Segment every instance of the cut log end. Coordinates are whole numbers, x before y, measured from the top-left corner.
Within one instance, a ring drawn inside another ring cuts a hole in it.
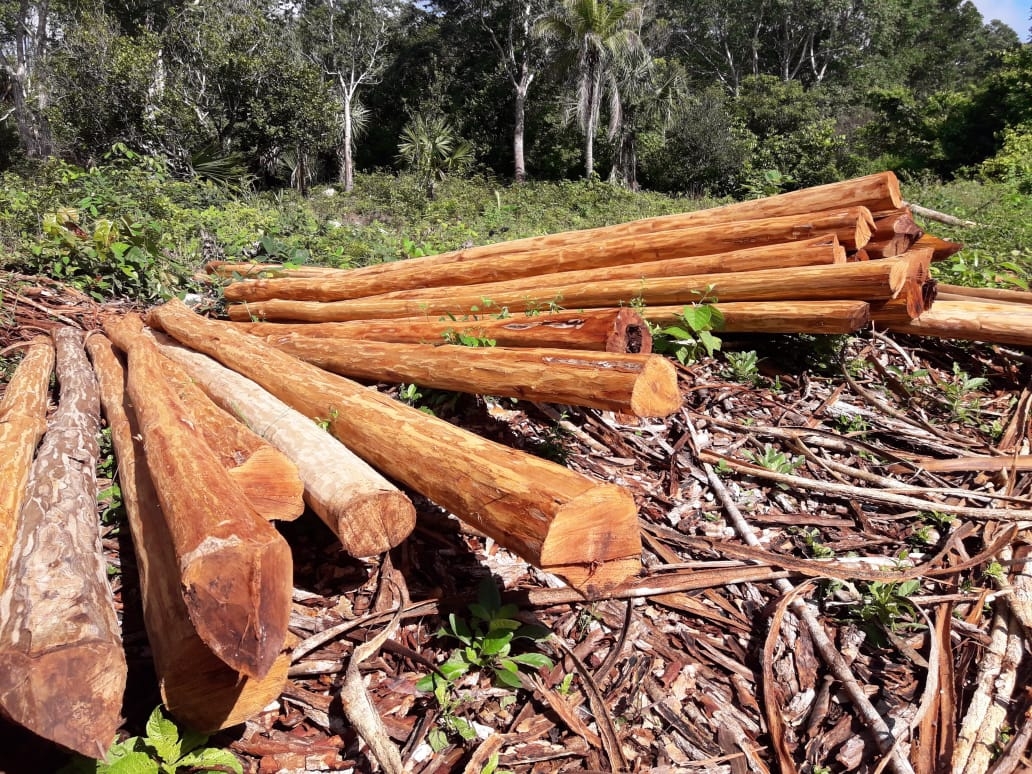
[[[229,477],[238,484],[255,510],[268,520],[294,521],[304,512],[304,484],[298,475],[296,466],[279,451],[270,446],[263,446],[256,450],[243,464],[228,470]]]
[[[682,400],[678,385],[676,369],[668,359],[659,355],[649,357],[643,366],[640,378],[636,382],[631,393],[630,408],[633,414],[640,417],[666,417],[680,409]]]
[[[78,642],[73,648],[63,648],[31,656],[9,651],[0,656],[0,709],[16,723],[69,749],[91,758],[103,758],[120,725],[120,710],[126,679],[126,663],[123,650],[112,642]]]
[[[271,541],[252,553],[242,555],[237,545],[228,540],[212,538],[202,543],[192,555],[183,559],[183,591],[191,619],[199,635],[226,664],[249,677],[262,678],[268,674],[283,646],[291,608],[292,564],[289,546],[282,540]]]
[[[541,549],[540,564],[542,569],[557,575],[587,596],[599,596],[640,572],[641,539],[633,497],[625,490],[614,485],[596,485],[571,500],[559,509]]]
[[[355,557],[367,557],[379,555],[399,545],[415,529],[416,513],[411,501],[406,495],[397,490],[385,490],[364,496],[341,501],[347,504],[346,508],[312,508],[319,514],[325,513],[324,520],[337,535],[348,554]]]

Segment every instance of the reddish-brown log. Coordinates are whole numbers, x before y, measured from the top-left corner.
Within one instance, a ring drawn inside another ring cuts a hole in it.
[[[786,301],[782,302],[722,302],[713,304],[714,309],[720,313],[713,330],[723,333],[759,333],[774,334],[793,333],[842,334],[855,332],[870,323],[869,303],[862,301]],[[666,326],[682,323],[684,305],[652,307],[644,309],[644,315],[653,325]]]
[[[626,305],[638,300],[649,306],[694,303],[708,298],[721,301],[850,300],[890,299],[899,292],[907,278],[921,272],[921,260],[901,258],[801,268],[588,283],[555,286],[537,296],[522,292],[503,294],[495,293],[491,284],[456,288],[449,298],[424,301],[406,296],[397,298],[393,294],[329,303],[275,300],[229,307],[231,319],[246,321],[252,313],[269,320],[288,320],[318,322],[393,318],[423,315],[451,315],[456,317],[504,308],[512,312],[549,307],[557,303],[568,308],[596,308]]]
[[[387,320],[362,320],[346,322],[293,324],[275,323],[234,323],[241,330],[257,336],[279,336],[293,333],[311,338],[339,338],[388,342],[442,344],[460,342],[462,336],[486,340],[502,347],[535,347],[635,353],[651,351],[652,339],[645,321],[630,307],[576,311],[560,311],[500,317],[429,320],[425,318],[406,318]]]
[[[156,344],[142,332],[142,322],[134,315],[106,318],[103,328],[115,345],[128,354],[128,391],[137,415],[146,451],[147,463],[171,534],[181,574],[184,598],[193,625],[207,646],[232,668],[256,679],[268,675],[285,644],[291,603],[293,574],[290,548],[276,530],[257,512],[195,429],[192,419],[165,378]]]
[[[67,326],[54,330],[60,402],[32,466],[6,585],[0,594],[0,712],[44,738],[96,759],[104,756],[118,729],[127,669],[113,597],[108,582],[96,507],[100,405],[97,381],[84,352],[81,333]]]
[[[948,241],[927,233],[926,233],[913,243],[912,248],[930,248],[934,251],[932,260],[935,262],[945,260],[963,249],[963,244]]]
[[[937,300],[934,305],[918,318],[907,323],[889,325],[891,330],[902,333],[1021,346],[1032,346],[1032,308],[1026,305],[998,302]]]
[[[591,407],[645,417],[665,417],[681,407],[676,371],[666,358],[647,354],[596,353],[573,350],[531,348],[527,349],[393,343],[305,337],[291,334],[266,338],[269,343],[290,354],[327,370],[353,378],[376,382],[412,383],[427,387],[478,394]]]
[[[896,298],[885,301],[877,301],[871,302],[871,320],[883,326],[898,324],[905,324],[918,317],[931,307],[937,296],[937,284],[935,280],[928,279],[921,283],[909,278],[901,292]]]
[[[940,283],[938,287],[941,297],[945,300],[981,300],[1032,305],[1032,292],[1021,290],[997,288],[976,288]]]
[[[631,264],[750,251],[749,258],[771,251],[792,254],[796,247],[788,243],[823,241],[833,234],[846,249],[861,247],[869,240],[874,221],[866,208],[853,207],[806,214],[705,226],[591,242],[584,242],[561,247],[439,265],[424,265],[417,260],[392,263],[392,271],[367,274],[365,269],[350,270],[334,277],[256,280],[234,283],[225,289],[225,299],[234,302],[258,302],[274,298],[292,300],[328,301],[343,300],[412,289],[500,282],[568,271],[593,270]],[[744,259],[740,256],[722,259],[718,271],[727,271]],[[713,267],[702,266],[688,273],[713,273]]]
[[[216,276],[225,279],[247,279],[277,277],[314,277],[332,275],[342,270],[327,267],[317,266],[285,266],[281,264],[263,263],[234,263],[222,261],[209,261],[204,267],[207,274]]]
[[[38,337],[29,343],[27,350],[5,390],[0,405],[0,589],[3,589],[8,564],[17,529],[19,511],[22,504],[35,450],[46,429],[46,417],[50,378],[54,364],[54,347],[50,338]]]
[[[482,438],[351,381],[295,359],[256,338],[238,332],[228,324],[204,319],[174,300],[150,311],[149,321],[193,349],[204,352],[250,378],[309,417],[324,418],[332,432],[368,462],[396,480],[425,495],[530,562],[560,576],[590,596],[600,594],[638,572],[640,565],[640,537],[633,498],[624,490],[610,484],[601,484],[560,466]]]
[[[192,625],[182,593],[180,568],[156,491],[147,468],[139,426],[125,390],[125,369],[108,339],[98,333],[88,337],[87,345],[100,385],[101,397],[118,463],[119,481],[134,547],[145,624],[162,699],[171,714],[195,730],[208,733],[240,723],[259,712],[281,693],[289,664],[289,655],[281,655],[263,679],[253,679],[230,668],[205,645]]]

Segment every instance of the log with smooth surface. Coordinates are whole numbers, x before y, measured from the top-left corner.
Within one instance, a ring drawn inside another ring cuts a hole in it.
[[[575,244],[566,246],[440,265],[422,265],[418,259],[395,262],[391,272],[367,275],[364,269],[351,270],[340,275],[311,278],[254,280],[235,283],[225,288],[224,297],[231,302],[259,302],[270,299],[328,301],[351,299],[404,290],[505,281],[569,271],[594,270],[609,267],[768,248],[784,254],[788,243],[812,243],[833,234],[844,248],[855,249],[866,244],[874,225],[870,212],[864,208],[852,207],[821,212],[698,227]],[[724,259],[721,271],[729,270],[735,261]],[[690,273],[713,273],[712,269],[701,268]]]
[[[175,390],[184,407],[204,441],[215,454],[230,477],[242,490],[255,510],[268,520],[293,521],[304,512],[304,487],[295,464],[291,459],[247,427],[231,414],[216,405],[179,365],[163,357],[159,362],[167,381]]]
[[[941,298],[949,300],[981,300],[1032,305],[1032,292],[1014,289],[992,288],[977,288],[941,283],[938,286]]]
[[[46,429],[46,417],[50,378],[54,364],[54,345],[49,337],[39,337],[28,344],[27,350],[5,390],[0,406],[0,589],[3,589],[8,563],[17,529],[19,511],[22,504],[35,450]]]
[[[470,393],[582,406],[646,417],[666,417],[682,406],[675,369],[665,357],[646,354],[595,353],[573,350],[532,348],[528,349],[392,343],[304,337],[292,334],[265,338],[267,342],[288,353],[324,369],[352,378],[375,382],[412,383],[427,387]]]
[[[916,319],[909,322],[889,325],[891,330],[902,333],[1021,346],[1032,346],[1032,309],[1026,305],[972,300],[968,301],[936,300],[933,306]]]
[[[863,301],[832,301],[736,302],[720,302],[712,305],[720,314],[721,320],[714,325],[714,330],[723,333],[755,333],[778,334],[791,333],[842,334],[855,332],[870,323],[870,305]],[[683,324],[684,305],[645,308],[644,315],[652,324],[662,326]]]
[[[32,466],[6,585],[0,594],[0,712],[37,735],[90,757],[103,758],[119,726],[127,669],[113,597],[108,581],[96,508],[98,445],[100,415],[99,390],[78,331],[68,326],[54,330],[60,401]]]
[[[860,300],[888,299],[895,296],[915,269],[906,258],[892,258],[884,260],[788,269],[775,269],[747,272],[585,283],[557,286],[537,297],[526,293],[499,294],[492,292],[492,284],[455,288],[450,298],[423,300],[408,297],[396,298],[393,294],[328,303],[276,300],[231,306],[228,313],[232,319],[246,321],[254,312],[265,319],[320,322],[424,316],[452,315],[458,317],[470,314],[472,309],[484,311],[484,298],[491,300],[493,309],[507,308],[510,313],[558,305],[568,308],[596,308],[626,305],[640,299],[647,307],[694,303],[706,298],[721,301]]]
[[[135,553],[144,620],[163,703],[172,715],[195,730],[208,733],[240,723],[259,712],[280,695],[288,673],[289,655],[281,655],[263,679],[252,679],[230,668],[205,645],[193,627],[182,595],[180,568],[147,466],[137,420],[125,390],[125,369],[108,339],[99,333],[88,337],[87,346],[99,380],[102,402],[118,464],[119,481]]]
[[[407,318],[388,320],[360,320],[351,322],[290,324],[278,323],[236,323],[239,329],[257,336],[274,336],[294,333],[315,338],[343,338],[404,343],[427,343],[441,345],[454,342],[461,335],[490,340],[498,347],[537,347],[635,353],[652,351],[652,338],[647,325],[638,313],[627,307],[608,309],[546,312],[502,317],[427,320],[423,318]]]
[[[184,599],[195,629],[211,650],[234,669],[256,679],[268,675],[285,644],[292,594],[292,561],[289,546],[276,530],[256,511],[193,426],[193,421],[163,374],[157,345],[142,332],[142,322],[134,315],[106,318],[103,328],[115,345],[127,353],[128,371],[127,388],[138,418],[148,466],[171,534],[181,574]]]
[[[184,347],[165,336],[157,334],[161,352],[182,366],[216,403],[239,418],[294,461],[304,484],[305,501],[338,537],[347,552],[356,558],[377,555],[400,544],[415,528],[415,509],[406,495],[309,418],[299,413],[258,385],[207,356]]]
[[[339,270],[354,279],[394,273],[403,265],[420,267],[417,271],[430,267],[539,250],[550,250],[567,245],[625,237],[632,237],[677,229],[799,214],[845,207],[863,207],[873,211],[895,210],[903,205],[898,180],[893,172],[887,171],[858,178],[808,188],[764,198],[734,203],[720,207],[643,219],[610,226],[572,231],[480,246],[399,262],[373,265],[354,270]]]
[[[341,270],[330,267],[312,266],[286,266],[282,264],[260,263],[233,263],[221,261],[209,261],[204,267],[206,273],[225,279],[240,279],[266,277],[313,277],[331,275]]]
[[[193,349],[209,354],[262,386],[309,417],[324,418],[333,433],[374,467],[432,500],[530,562],[560,576],[589,596],[599,595],[640,571],[641,542],[633,497],[623,488],[598,482],[538,457],[491,442],[340,376],[330,374],[233,329],[229,324],[203,319],[175,300],[151,310],[149,321]]]

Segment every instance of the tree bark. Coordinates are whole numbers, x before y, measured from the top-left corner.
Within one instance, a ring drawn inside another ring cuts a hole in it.
[[[302,362],[223,323],[203,319],[175,300],[151,311],[149,320],[183,343],[212,356],[250,378],[309,417],[325,418],[331,431],[373,466],[432,500],[535,565],[560,576],[589,596],[599,595],[638,572],[640,565],[640,537],[633,498],[622,488],[599,483],[540,458],[493,443],[348,380]]]
[[[99,417],[100,411],[98,385],[82,347],[81,333],[64,326],[54,332],[61,399],[32,468],[5,588],[0,596],[0,709],[6,716],[44,738],[93,758],[103,757],[118,729],[127,669],[103,552],[96,508]]]
[[[238,417],[294,461],[304,483],[305,501],[340,539],[345,550],[354,558],[378,555],[400,544],[414,529],[416,516],[411,501],[392,484],[311,420],[293,409],[250,380],[223,366],[211,358],[181,346],[162,334],[157,334],[161,352],[182,366],[221,408]]]
[[[776,334],[789,333],[844,334],[854,332],[870,324],[870,305],[863,301],[831,301],[723,302],[713,304],[714,309],[720,313],[722,321],[714,325],[714,331],[721,333],[753,333]],[[644,314],[651,324],[663,326],[682,324],[684,305],[676,306],[647,307]]]
[[[801,268],[585,283],[555,286],[536,295],[523,291],[507,294],[486,294],[483,286],[457,287],[449,299],[395,298],[393,294],[329,303],[276,300],[229,306],[230,319],[245,322],[255,316],[264,320],[322,322],[438,315],[461,316],[506,308],[511,313],[559,304],[568,308],[596,308],[626,305],[639,300],[647,306],[697,303],[701,301],[876,300],[893,298],[916,270],[908,259],[901,257],[883,260]],[[485,311],[484,298],[493,302]]]
[[[396,262],[392,272],[373,274],[357,269],[317,278],[260,279],[234,283],[225,288],[224,294],[227,301],[259,301],[274,298],[298,300],[334,301],[411,289],[497,282],[577,270],[586,270],[679,258],[706,256],[777,246],[771,250],[785,254],[785,244],[829,239],[833,233],[844,247],[851,249],[865,244],[874,225],[869,212],[862,208],[847,208],[808,215],[788,216],[742,222],[730,227],[724,224],[709,225],[630,237],[625,237],[441,265],[424,265],[416,260]]]
[[[40,337],[29,343],[26,353],[7,386],[0,404],[0,518],[0,590],[4,587],[9,560],[17,531],[18,519],[36,448],[45,431],[50,378],[54,365],[54,347],[50,338]]]
[[[989,301],[1005,302],[1020,304],[1032,304],[1032,292],[1019,290],[996,288],[977,288],[940,283],[938,287],[939,297],[945,300],[964,300],[975,301],[981,299]]]
[[[888,327],[895,332],[951,339],[959,339],[1026,347],[1032,345],[1032,310],[1027,305],[998,302],[938,300],[918,318],[907,323],[894,323]]]
[[[138,319],[109,317],[103,327],[117,347],[128,353],[128,392],[137,413],[147,461],[172,538],[180,570],[184,597],[193,625],[207,646],[232,668],[256,679],[269,674],[285,643],[292,595],[292,562],[288,544],[253,507],[240,487],[230,478],[211,449],[195,431],[192,420],[164,376],[155,343],[143,335]]]
[[[471,348],[466,346],[389,343],[341,339],[311,338],[292,335],[267,337],[266,341],[281,350],[320,367],[349,377],[374,382],[413,383],[430,388],[589,407],[646,417],[666,417],[682,406],[675,368],[666,358],[655,355],[605,353],[600,355],[574,350],[548,349]]]
[[[241,489],[254,509],[266,519],[290,521],[297,519],[304,511],[304,487],[295,464],[291,459],[251,430],[234,416],[221,408],[193,381],[180,365],[162,357],[158,362],[167,382],[174,390],[192,421],[195,430],[214,453],[230,477]]]
[[[119,467],[119,481],[134,547],[139,574],[144,620],[163,702],[173,716],[198,731],[209,733],[238,724],[259,712],[280,694],[288,673],[289,657],[281,654],[263,679],[252,679],[229,667],[206,646],[192,625],[182,593],[180,568],[154,485],[147,468],[139,425],[125,389],[125,369],[107,338],[94,333],[86,341],[100,383],[101,397]]]
[[[525,123],[525,106],[531,78],[527,64],[524,60],[521,64],[520,78],[516,86],[516,92],[514,110],[514,133],[513,137],[514,157],[514,178],[517,185],[526,181],[526,169],[524,149]]]
[[[445,344],[454,343],[460,335],[486,339],[501,347],[535,347],[631,353],[651,352],[652,338],[647,325],[640,315],[629,307],[607,309],[596,309],[573,312],[561,311],[501,318],[427,320],[423,318],[405,318],[389,320],[363,320],[335,323],[282,324],[278,323],[235,323],[239,329],[256,336],[274,336],[292,334],[315,338],[323,337],[405,343]]]

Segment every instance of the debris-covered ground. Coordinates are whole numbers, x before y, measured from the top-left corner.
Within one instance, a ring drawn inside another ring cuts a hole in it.
[[[645,547],[643,575],[608,599],[586,601],[417,496],[418,527],[404,544],[376,562],[358,562],[341,553],[329,531],[315,517],[280,526],[294,550],[295,582],[291,678],[281,698],[255,719],[209,740],[238,754],[246,772],[371,771],[382,767],[345,717],[340,697],[362,686],[408,770],[415,772],[704,771],[1012,772],[1028,770],[1032,704],[1028,690],[1032,568],[1026,530],[1031,524],[1032,357],[1006,348],[887,336],[869,331],[855,337],[743,337],[724,340],[724,355],[680,368],[684,408],[666,420],[639,420],[596,411],[422,391],[417,404],[474,432],[538,453],[635,493]],[[137,735],[159,698],[150,666],[128,533],[109,517],[105,529],[131,670],[124,730]],[[99,308],[65,288],[38,285],[5,293],[1,349],[62,320],[94,328]],[[0,769],[44,772],[60,766],[61,756],[6,725]],[[359,646],[386,631],[388,638],[376,649]]]

